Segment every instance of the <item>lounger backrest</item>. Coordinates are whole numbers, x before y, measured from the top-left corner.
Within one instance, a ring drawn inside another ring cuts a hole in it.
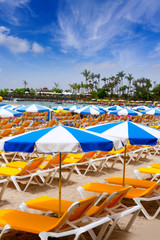
[[[146,197],[150,197],[155,194],[155,193],[158,189],[160,186],[159,182],[157,185],[157,182],[155,182],[152,187],[148,188],[146,188],[148,189],[144,191],[142,196]]]
[[[86,153],[84,161],[85,160],[89,160],[87,159],[93,158],[93,157],[96,153],[96,151],[94,151]]]
[[[29,121],[24,121],[26,122],[22,123],[21,127],[28,127],[30,123]]]
[[[1,124],[2,125],[6,125],[8,123],[8,119],[6,119],[2,121]]]
[[[51,161],[51,166],[53,166],[59,164],[59,158],[60,160],[59,152]],[[61,153],[61,161],[63,161],[67,154],[68,153]]]
[[[121,200],[125,197],[128,192],[132,187],[130,186],[126,187],[125,187],[121,190],[115,193],[117,194],[113,194],[113,197],[112,194],[107,198],[106,203],[107,205],[105,206],[109,209],[110,208],[112,208],[120,204]]]
[[[52,168],[59,164],[59,154],[58,154],[54,156],[48,155],[50,156],[45,157],[45,162],[44,160],[43,164],[39,167],[43,169]],[[66,153],[62,153],[61,156],[61,161],[63,161],[64,157],[65,159]]]
[[[56,231],[63,230],[69,225],[69,222],[79,221],[85,216],[86,216],[87,211],[93,206],[97,198],[96,194],[95,196],[94,196],[84,199],[81,200],[72,204],[69,208],[63,215],[59,220],[52,230]]]
[[[7,129],[3,130],[3,132],[1,134],[2,137],[6,137],[11,133],[11,129]]]
[[[30,160],[22,171],[21,174],[30,173],[34,172],[39,169],[40,166],[45,159],[45,158],[43,155],[42,157],[38,157]]]
[[[158,180],[158,181],[154,183],[152,187],[148,188],[145,192],[144,190],[143,196],[148,197],[150,197],[158,193],[159,193],[160,189],[160,180]]]
[[[126,187],[125,186],[122,190],[115,192],[114,192],[111,194],[106,198],[104,200],[100,205],[96,208],[91,216],[93,217],[97,217],[103,215],[103,212],[107,213],[107,209],[112,209],[119,205],[121,201],[126,195],[128,192],[132,187],[130,186]]]

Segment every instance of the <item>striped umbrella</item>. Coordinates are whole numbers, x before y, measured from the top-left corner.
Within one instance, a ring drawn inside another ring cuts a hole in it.
[[[25,105],[21,104],[23,105],[15,106],[13,107],[13,111],[14,110],[18,111],[19,108],[25,107]]]
[[[148,110],[146,111],[142,111],[141,113],[149,115],[153,115],[156,116],[160,115],[160,110],[158,109],[153,108],[153,109]]]
[[[74,106],[69,107],[69,111],[73,111],[79,109],[79,107],[75,105],[72,105]]]
[[[83,130],[60,125],[53,127],[30,132],[23,134],[20,136],[12,137],[7,139],[0,139],[0,150],[10,151],[17,152],[33,152],[35,147],[38,153],[49,153],[58,152],[60,153],[59,174],[59,216],[61,212],[61,152],[76,152],[80,150],[80,149],[85,152],[96,151],[96,150],[105,151],[110,151],[113,147],[116,149],[124,147],[119,139],[115,139],[111,137],[106,138],[96,133],[92,133],[86,130]]]
[[[113,106],[111,106],[103,109],[107,110],[105,111],[111,111],[118,110],[122,110],[123,108],[117,105]]]
[[[106,111],[105,108],[102,107],[97,105],[90,105],[90,107],[97,109],[99,109],[105,111]]]
[[[0,108],[0,118],[12,118],[22,116],[22,113],[18,112],[13,110]]]
[[[146,111],[152,109],[146,106],[136,106],[138,107],[133,107],[132,110],[141,111]]]
[[[92,107],[88,106],[86,106],[79,109],[75,110],[74,111],[74,112],[79,114],[86,115],[91,115],[89,114],[94,115],[100,115],[105,113],[105,111],[100,109],[96,109]]]
[[[61,111],[66,110],[65,107],[60,105],[60,106],[53,107],[52,109],[55,110],[63,110]]]
[[[16,109],[18,110],[16,111],[23,112],[28,112],[32,113],[39,112],[48,112],[52,111],[52,109],[45,106],[38,105],[34,104],[26,106]]]
[[[10,105],[5,105],[0,108],[7,109],[14,110],[13,107],[13,105],[9,104]]]
[[[120,116],[125,116],[129,115],[136,116],[141,116],[142,114],[142,113],[131,110],[127,108],[123,109],[114,111],[110,111],[109,114],[112,114]]]
[[[131,145],[156,145],[160,140],[160,131],[150,127],[141,124],[135,123],[128,121],[124,121],[126,122],[122,122],[105,124],[93,127],[88,127],[87,130],[94,132],[99,133],[103,136],[110,136],[119,138],[124,144],[125,148],[123,174],[123,184],[124,186],[125,172],[126,152],[126,146],[128,142],[129,141]]]

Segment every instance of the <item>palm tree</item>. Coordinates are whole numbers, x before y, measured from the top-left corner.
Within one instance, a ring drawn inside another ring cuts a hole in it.
[[[84,78],[85,76],[86,83],[86,85],[89,79],[90,73],[91,72],[86,70],[86,69],[80,74],[83,74]]]
[[[120,80],[121,84],[122,87],[123,85],[123,79],[125,75],[124,71],[122,71],[120,72],[116,75]]]
[[[99,88],[100,80],[100,74],[96,74],[96,77],[98,80],[97,88]]]
[[[71,92],[73,93],[73,84],[69,84]]]
[[[91,88],[93,92],[94,89],[94,83],[95,81],[94,80],[96,76],[94,73],[91,73],[89,76],[90,81],[88,82],[90,82],[90,86],[93,86]]]
[[[147,96],[147,100],[149,100],[149,90],[152,86],[151,81],[150,79],[145,79],[146,86]]]
[[[54,82],[54,88],[59,88],[59,83]]]
[[[132,75],[133,74],[127,74],[129,75],[124,77],[128,80],[129,84],[128,89],[128,93],[127,94],[131,93],[130,92],[132,81],[134,79]]]
[[[23,80],[24,87],[26,90],[26,88],[28,84],[29,83],[25,80]]]
[[[100,80],[104,82],[104,84],[105,86],[108,79],[105,77],[104,77]]]
[[[160,98],[160,84],[158,84],[154,87],[153,91],[155,95],[156,100],[159,100]]]

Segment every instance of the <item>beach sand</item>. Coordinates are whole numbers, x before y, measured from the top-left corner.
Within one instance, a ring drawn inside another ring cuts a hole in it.
[[[160,221],[160,214],[153,220],[149,220],[144,217],[142,213],[136,218],[136,219],[129,232],[114,230],[109,240],[135,240],[139,239],[143,240],[148,240],[150,239],[155,240],[159,239],[160,229],[159,231]],[[24,201],[40,196],[44,196],[45,195],[54,197],[58,197],[58,175],[55,181],[55,187],[45,186],[30,185],[26,192],[18,192],[15,188],[11,182],[5,192],[0,203],[0,208],[11,208],[18,209],[19,205]],[[77,187],[84,184],[95,181],[102,182],[105,178],[113,176],[122,176],[122,163],[117,162],[113,169],[105,169],[101,172],[93,173],[92,171],[85,176],[80,176],[75,173],[73,173],[67,186],[63,180],[62,182],[62,197],[63,199],[75,201],[81,199],[79,192],[77,191]],[[130,162],[130,164],[126,166],[126,177],[132,177],[137,178],[133,172],[134,169],[144,166],[146,166],[152,163],[159,163],[159,155],[156,156],[149,156],[145,159],[141,159],[137,162]],[[38,237],[31,234],[26,234],[14,232],[11,232],[5,235],[4,235],[3,239],[8,240],[12,239],[13,240],[18,239],[29,240],[27,239],[34,240],[39,239]],[[154,204],[151,209],[154,211]]]

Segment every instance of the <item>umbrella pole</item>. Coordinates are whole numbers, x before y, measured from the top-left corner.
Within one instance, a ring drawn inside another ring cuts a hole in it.
[[[123,186],[125,186],[125,169],[126,165],[125,167],[126,163],[126,144],[125,146],[124,157],[123,170]]]
[[[61,153],[59,153],[59,211],[58,216],[60,219],[61,215]]]

